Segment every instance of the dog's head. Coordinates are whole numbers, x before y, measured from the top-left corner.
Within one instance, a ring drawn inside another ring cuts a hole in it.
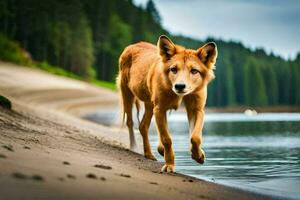
[[[172,85],[172,89],[177,95],[181,96],[189,94],[195,91],[200,89],[204,86],[208,84],[214,77],[214,71],[217,55],[217,48],[216,44],[212,42],[208,43],[196,50],[186,49],[183,47],[175,45],[167,36],[161,35],[158,41],[158,45],[159,53],[162,59],[165,74],[168,81]]]

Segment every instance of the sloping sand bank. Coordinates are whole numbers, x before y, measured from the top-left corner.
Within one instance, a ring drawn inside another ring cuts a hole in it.
[[[107,127],[83,120],[78,117],[94,109],[99,109],[117,105],[118,96],[114,92],[94,87],[85,83],[51,75],[41,71],[12,65],[7,63],[0,63],[0,93],[13,101],[12,111],[0,108],[0,199],[148,199],[269,199],[269,197],[259,195],[215,184],[178,174],[159,174],[161,163],[144,159],[141,155],[127,150],[128,138],[127,132],[122,129]]]

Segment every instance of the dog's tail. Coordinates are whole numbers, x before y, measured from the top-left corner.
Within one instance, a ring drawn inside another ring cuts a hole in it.
[[[120,94],[119,97],[120,95],[120,112],[122,115],[121,122],[122,122],[121,124],[123,128],[124,125],[125,117],[125,113],[123,100],[123,96],[121,87],[123,86],[121,86],[122,82],[121,84],[122,80],[122,73],[120,70],[119,72],[116,79],[117,88]]]
[[[121,55],[119,61],[119,71],[118,75],[116,79],[117,86],[120,93],[120,100],[121,98],[120,104],[122,119],[122,126],[124,126],[125,118],[126,114],[124,105],[127,103],[123,102],[127,100],[123,98],[129,97],[128,96],[128,95],[132,95],[132,98],[134,98],[134,103],[136,107],[137,113],[137,117],[139,125],[140,123],[139,117],[140,105],[139,100],[136,98],[133,97],[133,96],[133,95],[128,87],[129,75],[129,73],[132,61],[132,57],[130,53],[127,48],[126,48]]]

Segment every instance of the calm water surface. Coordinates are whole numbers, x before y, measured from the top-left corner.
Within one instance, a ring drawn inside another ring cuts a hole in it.
[[[168,118],[170,131],[172,132],[173,145],[176,156],[176,170],[181,173],[214,182],[265,194],[273,195],[285,198],[300,199],[300,114],[279,113],[265,114],[259,114],[256,116],[247,116],[243,114],[206,114],[203,136],[203,148],[206,153],[206,160],[204,165],[200,165],[192,160],[189,151],[189,135],[187,119],[185,114],[181,113],[172,113]],[[158,159],[163,162],[163,158],[156,152],[157,140],[157,136],[154,124],[152,124],[150,130],[150,140],[153,151]]]

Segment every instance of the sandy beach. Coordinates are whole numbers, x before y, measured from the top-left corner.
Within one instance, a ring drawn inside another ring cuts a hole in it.
[[[5,96],[13,102],[12,111],[0,107],[0,199],[103,199],[207,199],[211,200],[220,199],[273,199],[269,197],[240,190],[197,179],[176,173],[172,174],[160,173],[161,163],[145,159],[139,152],[132,152],[128,150],[128,134],[126,129],[119,127],[107,127],[84,120],[80,117],[96,109],[105,109],[118,106],[118,94],[107,89],[96,87],[84,82],[51,75],[39,70],[25,67],[16,66],[12,64],[0,62],[0,94]],[[142,141],[137,133],[138,141]]]

